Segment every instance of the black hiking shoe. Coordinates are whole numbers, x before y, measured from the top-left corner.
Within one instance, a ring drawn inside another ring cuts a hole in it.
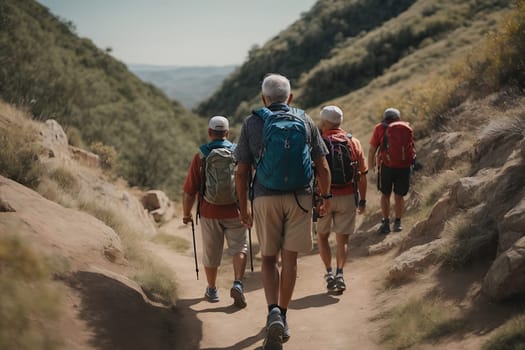
[[[346,286],[343,275],[341,274],[339,274],[335,276],[336,288],[337,291],[342,293],[343,292],[346,290]]]
[[[382,223],[380,229],[380,233],[383,234],[387,234],[391,232],[390,227],[390,223],[388,218],[384,219],[383,218]]]
[[[336,288],[336,281],[334,276],[333,273],[329,272],[331,273],[326,273],[324,276],[324,278],[326,282],[326,287],[328,291],[334,291]]]
[[[246,299],[243,292],[243,286],[241,281],[239,281],[235,280],[232,287],[230,290],[230,295],[233,299],[234,301],[234,305],[240,308],[245,308],[247,305]]]
[[[401,223],[401,219],[395,219],[394,226],[394,232],[399,232],[403,230],[403,227]]]
[[[262,350],[282,350],[282,344],[284,340],[284,335],[285,327],[281,313],[280,309],[276,307],[270,311],[267,317],[266,332],[266,336],[263,343]]]

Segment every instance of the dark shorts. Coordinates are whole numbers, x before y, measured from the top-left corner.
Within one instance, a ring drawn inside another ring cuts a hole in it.
[[[382,164],[378,180],[378,187],[381,192],[386,195],[390,195],[393,188],[394,194],[404,196],[408,193],[410,182],[410,168],[389,168],[383,165]]]

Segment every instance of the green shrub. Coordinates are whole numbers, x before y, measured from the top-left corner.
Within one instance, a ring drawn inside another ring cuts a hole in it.
[[[68,139],[68,143],[73,146],[76,147],[85,149],[86,147],[81,132],[77,128],[70,126],[65,126],[64,129]]]
[[[90,147],[91,151],[99,156],[100,162],[100,166],[105,170],[112,170],[116,169],[117,161],[117,153],[114,147],[105,145],[100,142],[93,142]]]

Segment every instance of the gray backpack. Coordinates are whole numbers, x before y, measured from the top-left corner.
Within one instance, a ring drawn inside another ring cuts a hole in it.
[[[236,161],[233,152],[233,147],[222,147],[212,148],[207,155],[203,159],[203,185],[201,190],[201,194],[207,202],[217,205],[224,205],[233,204],[237,202],[235,190],[235,177]]]

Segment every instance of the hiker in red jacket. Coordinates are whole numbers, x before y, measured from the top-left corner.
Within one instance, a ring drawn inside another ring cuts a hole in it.
[[[394,205],[395,219],[393,228],[396,233],[402,230],[401,220],[404,210],[404,196],[408,193],[410,182],[410,175],[411,167],[415,160],[415,153],[413,131],[409,124],[400,120],[400,111],[394,108],[389,108],[384,111],[383,117],[383,121],[375,126],[370,142],[370,148],[368,157],[369,169],[375,169],[377,159],[378,173],[378,188],[381,192],[381,208],[383,216],[382,223],[380,230],[381,234],[387,234],[391,232],[390,225],[390,200],[392,189],[394,192]]]
[[[224,116],[215,116],[210,119],[208,130],[209,143],[202,145],[194,156],[186,177],[183,188],[184,192],[183,201],[183,224],[193,223],[192,209],[196,200],[198,200],[197,215],[200,219],[201,225],[203,254],[202,258],[205,269],[207,285],[204,296],[209,302],[219,302],[219,296],[216,284],[218,269],[221,264],[225,239],[228,246],[227,253],[232,256],[234,280],[230,293],[235,305],[240,308],[247,307],[242,280],[246,266],[247,240],[246,230],[238,218],[237,200],[234,188],[234,172],[235,160],[232,153],[236,145],[228,141],[229,131],[229,122]]]

